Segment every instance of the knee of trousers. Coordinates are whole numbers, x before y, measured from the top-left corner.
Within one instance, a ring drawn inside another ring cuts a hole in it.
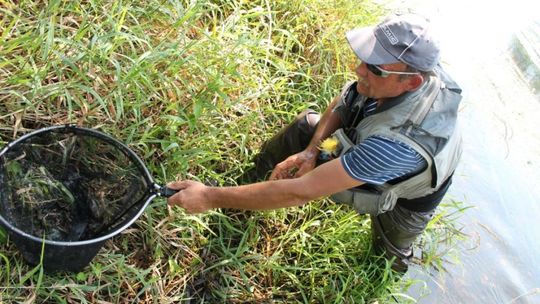
[[[308,109],[304,111],[297,117],[305,119],[305,121],[309,127],[315,129],[320,119],[320,114],[314,110]]]
[[[261,154],[268,154],[267,157],[272,158],[274,162],[279,162],[291,155],[299,152],[306,148],[314,134],[319,118],[318,113],[312,110],[305,110],[296,117],[294,121],[280,131],[280,132],[264,143],[261,149]]]
[[[311,109],[307,109],[302,112],[295,117],[294,121],[287,126],[279,132],[280,134],[285,133],[292,133],[296,136],[308,137],[310,140],[313,135],[320,119],[319,113]]]

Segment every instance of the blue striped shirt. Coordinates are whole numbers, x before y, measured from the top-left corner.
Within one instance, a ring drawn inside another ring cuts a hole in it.
[[[341,157],[341,161],[347,173],[353,178],[363,182],[379,185],[396,178],[401,177],[424,168],[428,165],[424,158],[408,145],[397,140],[381,136],[370,136],[359,144],[348,151]],[[367,102],[362,110],[365,117],[371,115],[376,109],[377,103],[374,101]]]

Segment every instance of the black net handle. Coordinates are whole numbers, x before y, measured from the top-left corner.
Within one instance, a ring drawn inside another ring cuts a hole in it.
[[[158,194],[160,195],[160,196],[168,198],[179,192],[181,190],[172,189],[166,186],[159,188]]]

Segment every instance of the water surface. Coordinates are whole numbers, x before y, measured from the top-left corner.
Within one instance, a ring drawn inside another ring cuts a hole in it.
[[[539,5],[530,1],[497,2],[456,0],[452,1],[391,1],[389,7],[410,8],[430,16],[441,37],[443,64],[465,91],[460,113],[461,125],[464,137],[464,155],[450,191],[450,196],[475,207],[466,211],[459,221],[470,238],[461,245],[461,265],[445,264],[448,273],[427,275],[415,269],[409,275],[427,281],[429,294],[423,297],[419,296],[426,291],[420,286],[415,286],[409,293],[421,303],[540,303],[540,99],[534,83],[539,77],[531,76],[531,64],[515,63],[515,37],[524,31],[532,35],[540,36],[535,21],[540,22],[540,12]],[[529,40],[528,47],[540,53],[538,40]]]

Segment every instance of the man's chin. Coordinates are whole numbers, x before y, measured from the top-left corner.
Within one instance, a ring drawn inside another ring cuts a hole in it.
[[[356,86],[356,89],[358,93],[367,97],[369,97],[368,94],[369,91],[365,85],[364,85],[360,82],[358,82]]]

